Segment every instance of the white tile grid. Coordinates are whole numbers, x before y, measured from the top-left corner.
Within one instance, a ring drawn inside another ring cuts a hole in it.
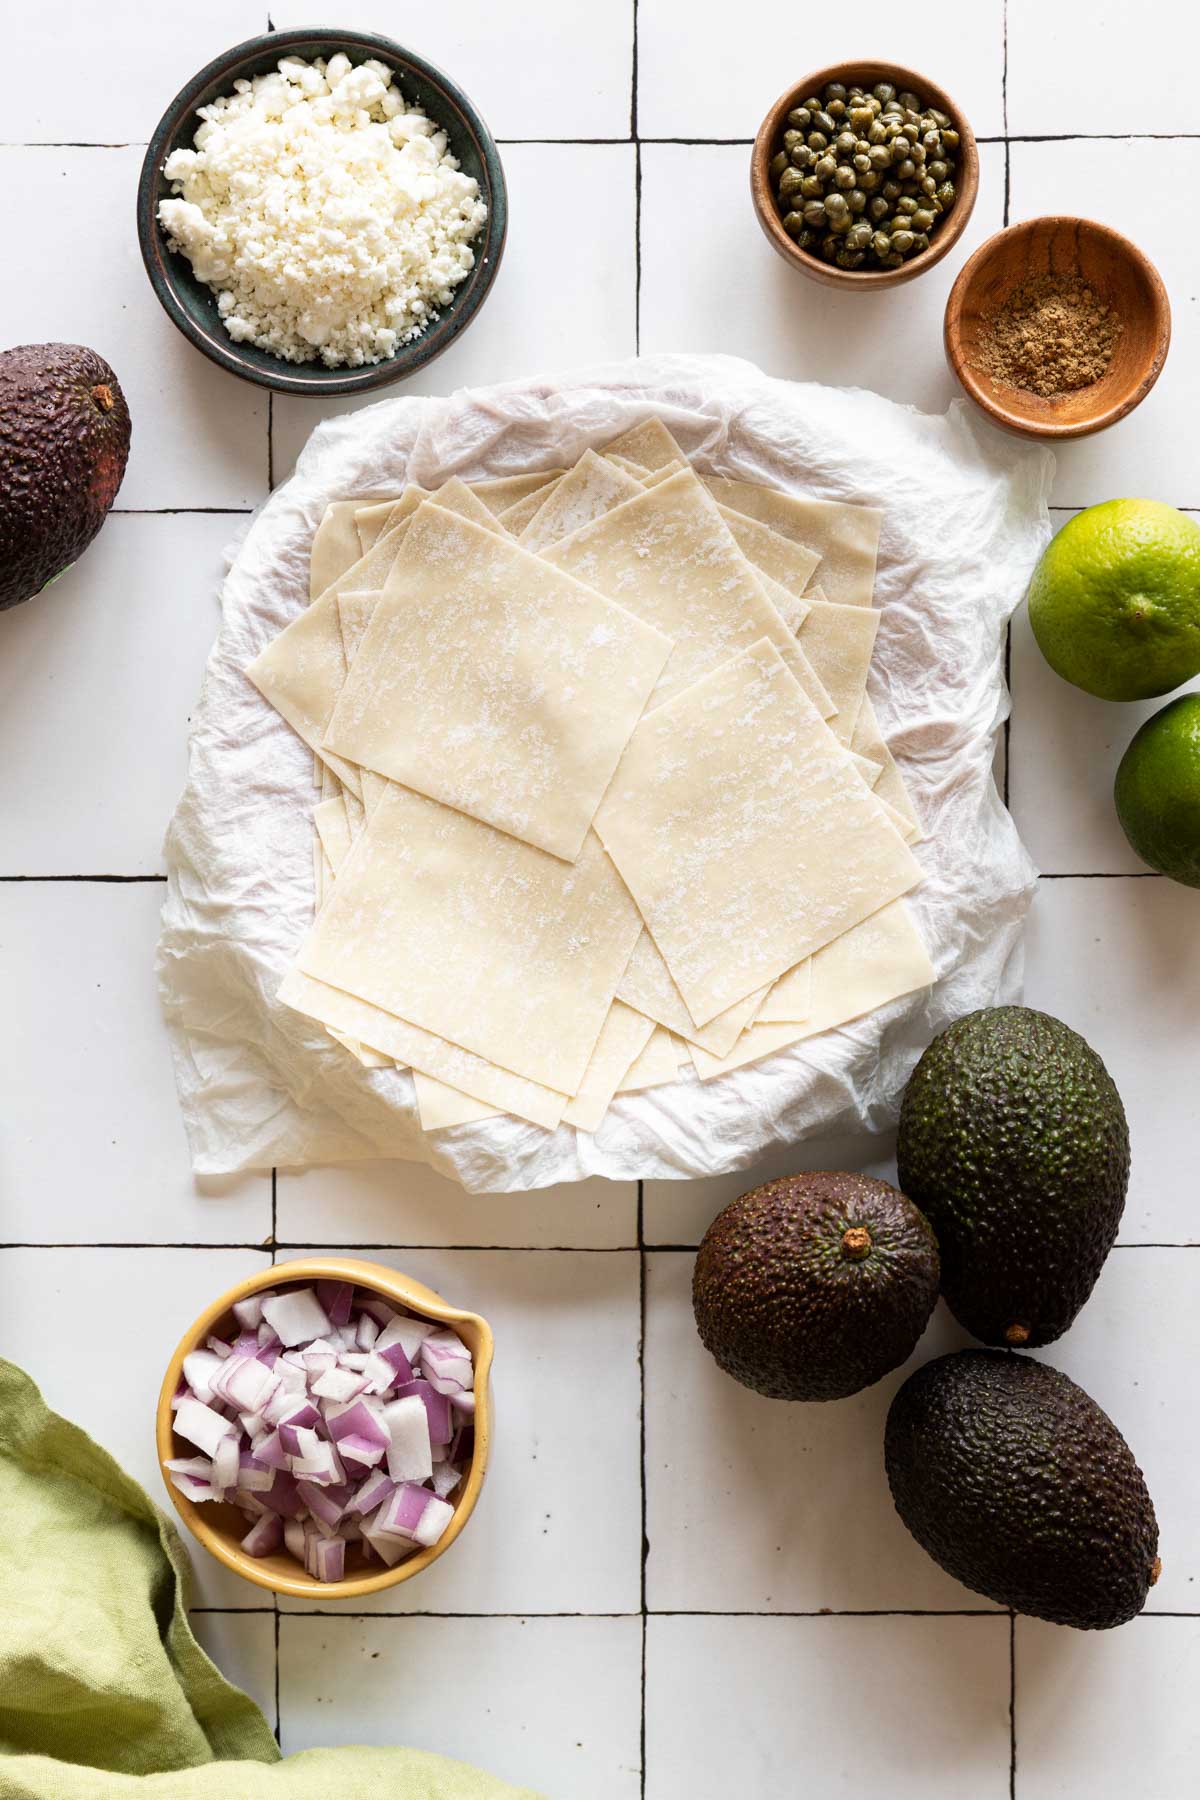
[[[18,240],[47,212],[100,272],[91,338],[117,362],[135,404],[134,456],[111,532],[60,589],[75,667],[48,665],[50,602],[7,626],[11,688],[40,694],[25,736],[14,704],[0,710],[0,736],[76,797],[57,821],[38,811],[33,783],[19,791],[0,886],[0,949],[24,978],[7,1040],[19,1125],[6,1142],[4,1258],[17,1302],[0,1311],[0,1347],[34,1364],[50,1401],[82,1421],[155,1489],[148,1435],[81,1355],[119,1286],[95,1281],[101,1259],[118,1257],[129,1297],[155,1295],[140,1338],[136,1407],[143,1409],[183,1318],[270,1245],[282,1260],[314,1242],[380,1254],[477,1303],[502,1325],[498,1470],[456,1562],[367,1613],[281,1611],[198,1556],[201,1639],[264,1707],[288,1751],[319,1742],[408,1740],[477,1760],[563,1800],[705,1800],[734,1791],[785,1791],[816,1761],[820,1794],[1115,1796],[1135,1777],[1164,1800],[1188,1793],[1198,1745],[1186,1736],[1200,1652],[1197,1478],[1177,1429],[1189,1399],[1175,1321],[1189,1316],[1198,1231],[1184,1180],[1187,1150],[1157,1129],[1164,1092],[1183,1117],[1200,1037],[1177,949],[1192,929],[1186,893],[1135,867],[1107,805],[1113,765],[1143,713],[1100,708],[1049,676],[1021,622],[1012,637],[1013,724],[1005,729],[1004,791],[1047,879],[1030,935],[1026,997],[1085,1029],[1116,1071],[1135,1126],[1135,1177],[1120,1244],[1080,1325],[1051,1353],[1126,1424],[1159,1496],[1167,1571],[1157,1607],[1124,1632],[1087,1637],[1008,1617],[945,1579],[898,1530],[871,1455],[893,1380],[843,1408],[775,1408],[734,1387],[697,1353],[687,1300],[688,1250],[729,1197],[799,1161],[892,1172],[890,1142],[843,1140],[708,1183],[589,1184],[529,1197],[466,1197],[424,1169],[367,1164],[189,1193],[147,976],[155,929],[158,839],[209,631],[197,568],[215,573],[220,523],[139,514],[244,515],[287,472],[313,424],[345,408],[266,400],[196,358],[151,304],[126,218],[151,111],[207,54],[264,26],[262,8],[221,0],[199,34],[144,34],[141,9],[121,0],[105,14],[104,49],[128,52],[99,109],[88,84],[26,84],[0,132],[0,223]],[[498,132],[516,204],[504,278],[482,324],[413,387],[430,392],[646,349],[732,350],[791,377],[826,379],[834,366],[898,399],[940,411],[955,392],[930,343],[954,266],[849,312],[774,263],[744,205],[745,154],[759,115],[797,62],[793,15],[781,0],[743,0],[732,38],[725,0],[609,0],[591,9],[585,54],[575,53],[553,0],[423,16],[421,48],[460,76]],[[1195,10],[1170,6],[1171,56],[1159,31],[1131,39],[1112,0],[981,0],[941,52],[940,74],[976,124],[984,184],[965,250],[1009,220],[1055,209],[1089,213],[1133,230],[1166,273],[1177,313],[1170,375],[1131,422],[1060,453],[1056,517],[1113,493],[1145,491],[1200,511],[1200,452],[1181,398],[1194,371],[1200,258],[1158,185],[1153,137],[1176,135],[1171,155],[1200,163],[1188,76],[1200,36]],[[554,1455],[553,1423],[581,1406],[571,1336],[608,1353],[616,1386],[544,1483],[553,1522],[520,1521],[522,1610],[504,1567],[506,1510],[520,1504],[522,1457]],[[170,674],[144,721],[88,762],[73,692],[100,665],[122,725],[150,647],[170,648]],[[49,258],[0,291],[2,342],[40,335],[80,336],[77,308]],[[193,593],[184,639],[157,616],[144,568],[161,569],[160,531],[189,562]],[[853,43],[904,57],[911,39],[891,0],[859,0]],[[831,61],[848,50],[839,16],[806,17],[801,62]],[[1147,955],[1167,1012],[1152,1042],[1129,1024]],[[555,195],[588,208],[587,253],[559,260]],[[26,10],[19,26],[22,57],[60,46],[62,19]],[[85,585],[128,584],[132,605],[88,618]],[[33,1355],[47,1284],[72,1328]],[[38,966],[27,947],[56,922],[71,953]],[[962,1341],[942,1308],[916,1361]],[[884,1569],[847,1557],[834,1527],[847,1520]],[[545,1383],[546,1442],[517,1358]],[[1153,89],[1154,116],[1130,115],[1127,95]],[[352,0],[347,25],[390,25]],[[95,989],[80,1032],[71,994]],[[284,4],[271,10],[277,28],[308,17]],[[161,1225],[185,1215],[184,1242]]]

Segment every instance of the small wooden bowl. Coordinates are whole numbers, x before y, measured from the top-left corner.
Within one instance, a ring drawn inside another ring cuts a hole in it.
[[[481,1317],[449,1305],[430,1288],[383,1265],[344,1258],[313,1257],[264,1268],[215,1299],[186,1332],[168,1366],[160,1392],[156,1423],[157,1448],[164,1481],[180,1517],[206,1549],[235,1573],[272,1592],[320,1602],[355,1598],[391,1587],[420,1573],[451,1547],[472,1514],[482,1488],[490,1450],[491,1424],[489,1380],[494,1344],[491,1328]],[[171,1402],[179,1386],[184,1357],[213,1334],[230,1337],[239,1329],[231,1311],[234,1303],[260,1291],[328,1280],[350,1282],[418,1315],[452,1327],[466,1343],[474,1360],[476,1404],[472,1461],[452,1498],[455,1512],[438,1544],[417,1552],[391,1568],[366,1562],[352,1545],[346,1558],[353,1571],[340,1582],[318,1582],[286,1551],[255,1559],[240,1548],[251,1522],[231,1503],[193,1503],[175,1487],[164,1465],[171,1458],[197,1455],[196,1448],[174,1434]]]
[[[1152,388],[1162,370],[1171,340],[1171,317],[1168,296],[1156,269],[1136,246],[1112,228],[1083,218],[1042,217],[1009,227],[988,239],[964,265],[951,291],[945,312],[944,345],[951,369],[969,395],[996,424],[1015,433],[1053,439],[1073,438],[1102,430],[1130,413]],[[1046,398],[996,381],[979,367],[977,360],[987,321],[1015,288],[1034,276],[1048,273],[1080,276],[1118,313],[1124,325],[1105,376],[1088,387]]]
[[[963,113],[947,92],[924,75],[898,64],[855,59],[819,69],[785,91],[773,105],[759,129],[751,154],[750,187],[756,214],[767,239],[786,262],[810,278],[829,286],[864,292],[878,291],[913,279],[939,263],[961,235],[973,211],[978,192],[979,162],[975,137]],[[929,249],[909,259],[900,268],[843,270],[800,248],[784,231],[768,168],[780,145],[787,113],[813,93],[820,95],[827,84],[858,85],[868,90],[883,80],[920,96],[925,104],[949,115],[961,137],[956,171],[957,198],[947,218],[934,229]]]

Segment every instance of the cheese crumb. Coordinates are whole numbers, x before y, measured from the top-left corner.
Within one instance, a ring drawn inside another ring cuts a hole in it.
[[[407,106],[387,67],[374,59],[356,66],[341,52],[327,62],[282,58],[276,71],[234,83],[234,92],[202,107],[193,147],[172,152],[163,167],[177,197],[161,201],[157,214],[171,250],[186,255],[198,279],[217,291],[220,319],[234,342],[250,342],[290,362],[356,367],[385,360],[425,330],[475,264],[471,244],[488,216],[477,185],[448,151],[446,135],[417,108]]]

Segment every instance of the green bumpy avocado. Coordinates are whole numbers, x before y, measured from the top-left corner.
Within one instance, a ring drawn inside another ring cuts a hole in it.
[[[713,1221],[700,1246],[693,1277],[693,1303],[700,1337],[722,1369],[744,1385],[772,1398],[813,1401],[843,1398],[870,1385],[909,1358],[938,1299],[938,1246],[927,1222],[907,1198],[886,1183],[857,1174],[811,1172],[769,1182],[734,1201]]]
[[[1000,1606],[1077,1629],[1107,1629],[1139,1614],[1160,1571],[1157,1521],[1142,1473],[1123,1437],[1102,1409],[1065,1374],[1031,1359],[997,1351],[967,1350],[938,1358],[910,1375],[891,1403],[885,1430],[885,1464],[893,1499],[903,1523],[932,1558],[951,1576]]]
[[[30,599],[79,557],[99,531],[115,499],[127,463],[131,429],[129,411],[113,370],[93,350],[73,344],[22,345],[0,354],[0,611]]]
[[[897,1150],[899,1181],[937,1233],[942,1265],[942,1291],[956,1318],[981,1342],[1006,1346],[1050,1344],[1066,1330],[1087,1299],[1116,1236],[1126,1197],[1130,1160],[1128,1125],[1120,1096],[1102,1061],[1081,1036],[1052,1016],[1025,1007],[1002,1007],[966,1015],[937,1036],[916,1065],[901,1106]]]

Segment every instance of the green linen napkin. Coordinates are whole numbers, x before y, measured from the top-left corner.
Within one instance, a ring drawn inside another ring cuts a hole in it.
[[[539,1800],[536,1796],[447,1759],[404,1749],[358,1747],[309,1751],[284,1760],[258,1706],[224,1679],[192,1636],[187,1616],[190,1569],[180,1536],[139,1487],[85,1432],[50,1411],[32,1381],[15,1364],[0,1361],[0,1800],[232,1800],[465,1800]]]

